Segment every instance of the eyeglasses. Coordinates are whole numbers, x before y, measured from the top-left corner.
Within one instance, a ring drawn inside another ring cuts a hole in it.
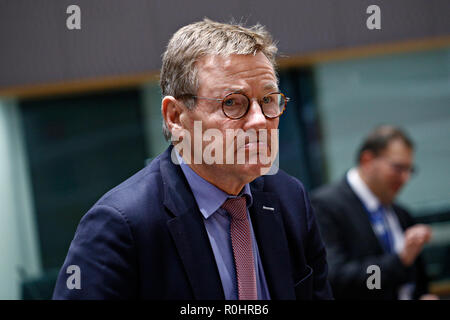
[[[237,120],[243,118],[247,114],[251,104],[250,98],[245,94],[238,92],[234,92],[226,95],[223,99],[203,97],[192,95],[187,95],[197,99],[202,99],[221,102],[223,112],[228,118]],[[266,118],[273,119],[282,115],[290,98],[286,97],[282,92],[272,92],[263,97],[258,103],[261,108],[262,112]]]
[[[411,175],[413,175],[417,173],[417,168],[414,166],[409,166],[397,163],[390,160],[384,157],[380,158],[384,160],[390,165],[390,166],[397,174],[401,174],[404,172],[406,172],[410,174]]]

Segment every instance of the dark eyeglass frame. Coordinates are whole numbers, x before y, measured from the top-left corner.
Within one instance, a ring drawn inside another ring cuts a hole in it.
[[[240,119],[246,116],[250,108],[251,103],[251,99],[245,94],[242,92],[237,91],[239,92],[233,92],[226,94],[224,98],[220,99],[218,98],[214,98],[204,97],[188,94],[182,96],[184,96],[191,97],[195,99],[201,99],[221,102],[221,104],[222,110],[225,116],[231,119],[236,120]],[[277,91],[275,92],[271,92],[264,96],[261,100],[257,100],[258,103],[264,116],[269,119],[274,119],[280,117],[284,112],[286,108],[287,103],[291,100],[290,98],[285,96],[282,92]],[[224,109],[224,103],[229,96],[233,95],[234,94],[238,94],[242,95],[247,98],[248,102],[247,108],[243,115],[239,117],[231,117],[227,115]],[[283,108],[280,113],[276,116],[272,117],[265,114],[261,101],[266,97],[271,95],[273,94],[281,94],[284,99],[284,104]]]
[[[408,167],[401,164],[396,163],[393,161],[385,157],[380,157],[385,161],[389,164],[389,165],[396,173],[401,174],[404,172],[406,172],[412,176],[416,175],[418,170],[416,166]]]

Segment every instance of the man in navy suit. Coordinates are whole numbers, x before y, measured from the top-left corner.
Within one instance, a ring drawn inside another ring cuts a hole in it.
[[[103,196],[81,220],[58,278],[53,298],[61,299],[332,299],[331,292],[327,279],[326,253],[307,194],[301,182],[276,168],[277,141],[276,136],[279,120],[288,100],[279,90],[275,69],[276,47],[267,31],[259,25],[249,28],[238,25],[222,24],[206,19],[181,28],[173,35],[164,54],[161,74],[163,131],[173,144],[145,168]],[[79,271],[76,278],[66,270],[75,270]]]
[[[428,285],[423,260],[420,254],[424,246],[431,238],[431,227],[421,224],[416,224],[408,212],[394,202],[396,196],[409,179],[414,170],[413,161],[413,144],[410,138],[399,128],[389,125],[383,125],[374,129],[363,142],[357,155],[357,166],[348,171],[345,177],[338,182],[321,187],[312,194],[312,201],[327,249],[330,268],[330,280],[335,299],[382,299],[386,300],[437,299],[435,295],[428,294]],[[371,266],[379,267],[379,285],[375,287],[376,281],[371,284],[370,275],[376,275]]]

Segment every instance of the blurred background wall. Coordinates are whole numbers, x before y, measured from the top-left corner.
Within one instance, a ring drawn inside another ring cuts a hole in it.
[[[280,121],[280,167],[301,180],[309,190],[342,177],[354,164],[355,152],[362,138],[377,124],[390,123],[404,127],[417,144],[416,161],[419,171],[402,192],[398,200],[410,209],[418,221],[431,224],[435,237],[425,250],[428,273],[433,281],[433,291],[444,296],[450,293],[450,142],[450,2],[446,0],[346,1],[319,0],[281,1],[226,1],[74,0],[0,0],[0,204],[0,299],[45,299],[51,297],[55,279],[81,217],[101,195],[137,171],[168,146],[161,133],[160,94],[158,79],[161,56],[170,37],[180,26],[206,18],[226,22],[233,20],[252,25],[258,22],[266,26],[278,42],[280,87],[292,100]],[[81,30],[68,30],[66,9],[73,3],[81,8]],[[374,4],[381,8],[381,30],[369,30],[366,25],[368,6]]]

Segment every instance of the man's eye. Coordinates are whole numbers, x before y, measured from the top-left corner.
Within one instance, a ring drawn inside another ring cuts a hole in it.
[[[235,103],[234,99],[227,99],[224,101],[224,105],[230,107],[230,106],[234,106],[235,104]]]
[[[266,96],[265,98],[264,96],[262,100],[264,104],[267,104],[272,102],[272,98],[270,96]]]

